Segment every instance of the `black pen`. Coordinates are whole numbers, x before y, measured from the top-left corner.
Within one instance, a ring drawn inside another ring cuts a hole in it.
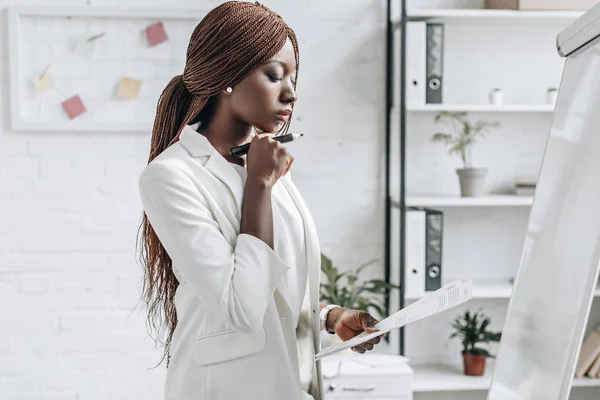
[[[287,134],[279,136],[272,136],[273,140],[277,141],[281,143],[285,143],[290,142],[299,138],[304,134],[293,133],[289,133],[291,134]],[[231,154],[236,157],[238,157],[247,153],[251,144],[249,143],[243,145],[237,146],[231,148]]]

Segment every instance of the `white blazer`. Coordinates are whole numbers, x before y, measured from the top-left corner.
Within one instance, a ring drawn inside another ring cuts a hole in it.
[[[139,189],[143,208],[154,230],[172,260],[174,273],[180,283],[175,295],[178,323],[172,339],[171,358],[165,385],[165,400],[235,400],[239,399],[290,400],[306,398],[301,391],[298,362],[297,339],[283,277],[290,267],[264,242],[250,235],[239,233],[244,188],[234,167],[216,151],[209,141],[190,126],[186,126],[179,139],[145,167],[139,179]],[[305,228],[308,268],[313,351],[320,351],[319,319],[320,249],[314,224],[306,206],[288,174],[281,179],[301,212]],[[317,400],[322,400],[322,384],[320,360],[314,364],[312,395]]]

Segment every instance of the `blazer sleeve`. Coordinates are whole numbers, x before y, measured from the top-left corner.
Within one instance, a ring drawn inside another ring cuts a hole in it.
[[[290,267],[263,241],[248,234],[240,234],[234,247],[224,237],[206,202],[189,177],[175,167],[159,164],[149,164],[139,178],[139,189],[143,208],[151,225],[181,276],[193,289],[204,305],[216,315],[223,315],[231,326],[240,331],[247,332],[255,331],[261,328],[266,310],[277,286]]]

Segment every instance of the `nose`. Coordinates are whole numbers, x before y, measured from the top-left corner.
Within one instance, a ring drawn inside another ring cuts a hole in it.
[[[282,93],[282,102],[286,104],[290,104],[293,105],[296,101],[297,100],[296,91],[292,82],[288,80],[288,84]]]

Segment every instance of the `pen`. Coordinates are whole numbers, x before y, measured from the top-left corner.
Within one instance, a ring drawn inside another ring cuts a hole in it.
[[[303,136],[303,134],[293,133],[289,133],[291,134],[287,134],[279,136],[273,136],[272,139],[281,143],[285,143],[290,142],[299,138]],[[237,146],[231,148],[231,154],[236,157],[247,154],[248,150],[250,146],[250,142],[243,145]]]

